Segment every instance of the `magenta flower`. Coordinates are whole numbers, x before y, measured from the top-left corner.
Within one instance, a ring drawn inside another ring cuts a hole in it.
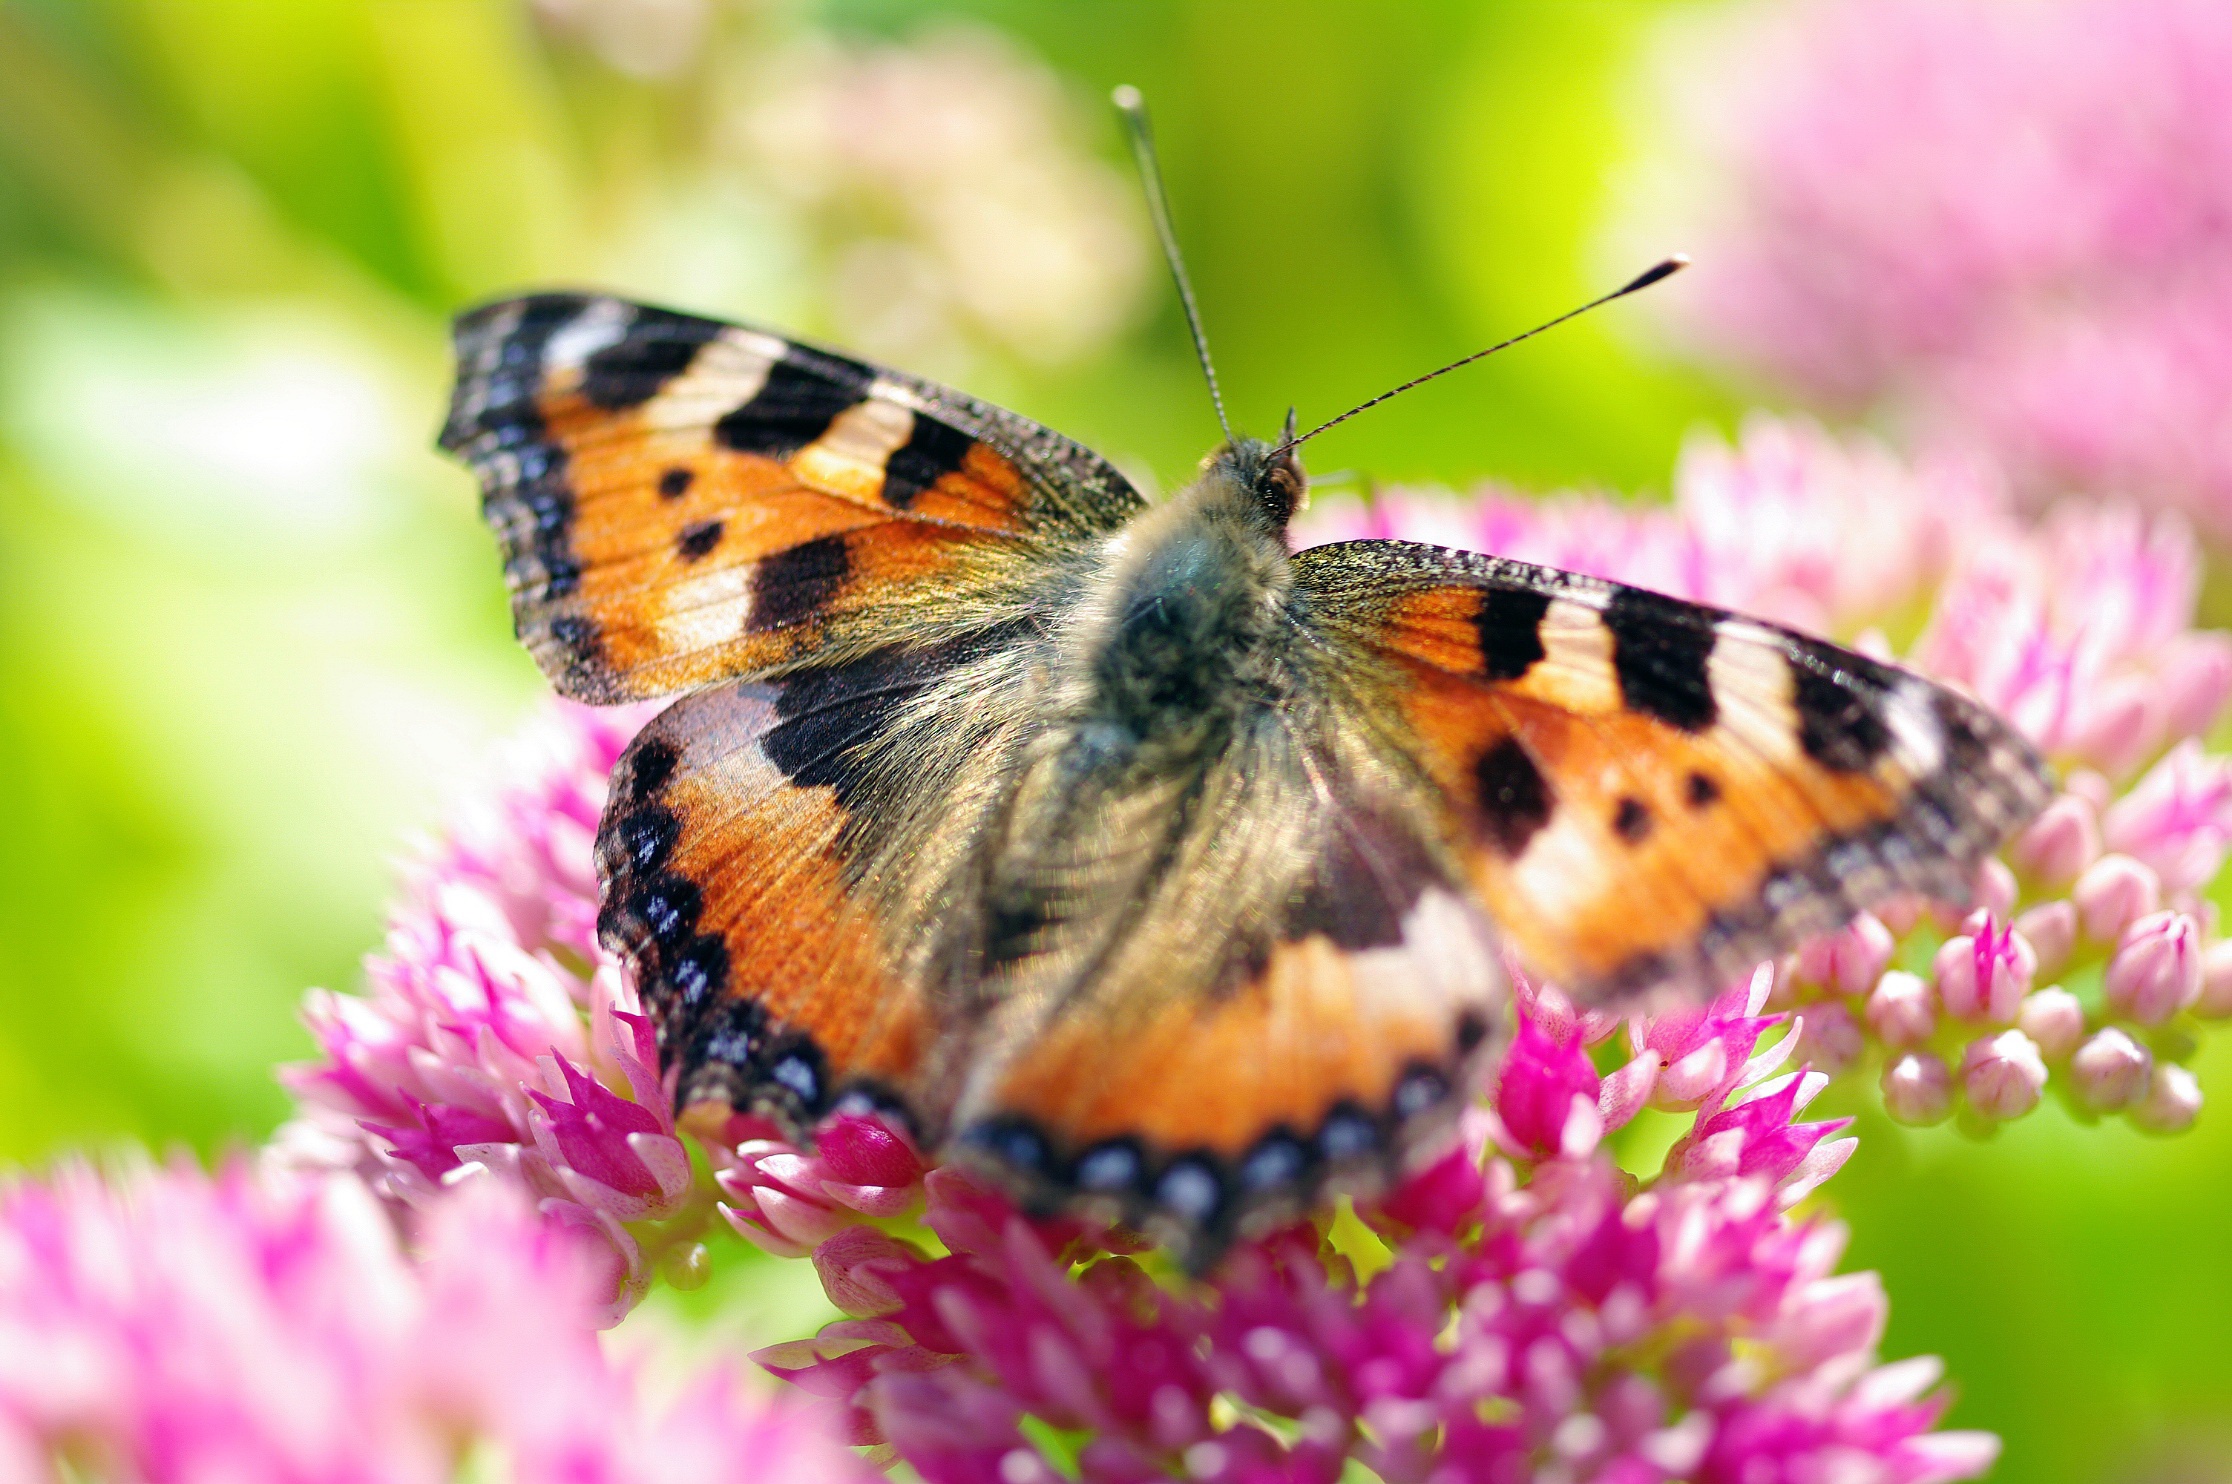
[[[1582,1155],[1595,1148],[1607,1124],[1598,1102],[1604,1085],[1577,1034],[1570,1033],[1562,1044],[1530,1018],[1521,1017],[1516,1038],[1506,1054],[1490,1101],[1506,1143],[1523,1157],[1538,1158],[1565,1154]]]
[[[1475,549],[1605,577],[1824,631],[1897,608],[1944,571],[1965,532],[1996,516],[2001,503],[1994,483],[1966,464],[1902,464],[1883,446],[1861,439],[1836,439],[1813,424],[1754,415],[1734,446],[1703,436],[1686,445],[1674,473],[1672,509],[1587,498],[1530,499],[1492,487],[1470,504],[1400,490],[1381,495],[1370,510],[1327,500],[1313,509],[1305,541],[1393,536]]]
[[[732,1165],[717,1176],[717,1185],[736,1204],[723,1207],[723,1213],[739,1234],[777,1256],[800,1257],[860,1217],[881,1218],[902,1215],[920,1204],[925,1164],[903,1137],[876,1118],[848,1115],[831,1119],[819,1131],[812,1156],[778,1141],[750,1141],[735,1148]]]
[[[2232,14],[2214,0],[1815,0],[1752,10],[1682,55],[1680,111],[1699,196],[1713,202],[1690,244],[1701,266],[1682,307],[1685,331],[1710,354],[1836,405],[1889,407],[1923,437],[1989,446],[2029,491],[2111,490],[2184,506],[2219,532],[2232,529],[2232,454],[2215,433],[2232,415],[2232,137],[2217,81],[2232,67]]]
[[[2157,1026],[2195,1002],[2202,988],[2201,934],[2193,919],[2180,912],[2158,912],[2137,920],[2126,930],[2104,973],[2103,992],[2110,1005],[2140,1025]]]
[[[502,1459],[505,1477],[527,1484],[618,1484],[631,1480],[842,1481],[863,1475],[853,1458],[796,1409],[752,1401],[729,1371],[706,1370],[662,1405],[631,1369],[606,1359],[594,1332],[610,1293],[610,1249],[537,1218],[517,1193],[483,1177],[427,1215],[415,1260],[360,1181],[228,1169],[212,1179],[186,1164],[160,1169],[141,1164],[104,1178],[82,1165],[0,1187],[0,1474],[10,1479],[113,1478],[166,1483],[221,1479],[249,1484],[437,1484],[477,1457]]]
[[[1843,1238],[1832,1224],[1783,1214],[1850,1150],[1823,1141],[1835,1126],[1791,1121],[1820,1078],[1792,1075],[1702,1113],[1659,1177],[1640,1192],[1596,1147],[1610,1078],[1590,1072],[1581,1019],[1523,1020],[1489,1112],[1468,1117],[1461,1146],[1362,1211],[1385,1245],[1342,1249],[1321,1221],[1240,1247],[1205,1286],[1159,1284],[1111,1233],[1030,1221],[949,1170],[929,1175],[927,1219],[944,1257],[857,1223],[824,1240],[814,1255],[829,1294],[854,1317],[761,1355],[762,1363],[842,1411],[853,1439],[878,1446],[934,1484],[965,1481],[1335,1480],[1353,1460],[1386,1480],[1743,1480],[1827,1475],[1925,1482],[1972,1477],[1990,1465],[1997,1445],[1984,1435],[1930,1431],[1943,1408],[1934,1362],[1874,1363],[1886,1305],[1872,1275],[1833,1275]],[[1628,1075],[1609,1121],[1633,1116],[1648,1082]],[[1757,1036],[1753,1018],[1721,1013],[1720,1043]],[[1757,1069],[1738,1054],[1731,1085],[1757,1085]],[[1702,1045],[1698,1020],[1680,1038]]]
[[[596,885],[589,851],[610,768],[643,714],[560,706],[527,737],[508,771],[519,778],[418,861],[390,925],[386,954],[370,961],[367,995],[313,992],[304,1013],[324,1058],[281,1073],[305,1108],[278,1141],[291,1160],[308,1166],[353,1169],[401,1213],[429,1206],[446,1184],[474,1168],[492,1169],[534,1196],[550,1219],[601,1233],[619,1257],[613,1317],[645,1289],[657,1260],[686,1250],[711,1210],[710,1192],[699,1189],[659,1077],[655,1035],[619,968],[595,944]]]
[[[2122,775],[2169,742],[2205,731],[2232,693],[2232,639],[2190,629],[2199,581],[2199,555],[2183,525],[2170,515],[2145,520],[2127,506],[2087,510],[2064,506],[2033,531],[2012,532],[1969,548],[1938,595],[1930,624],[1911,657],[1922,669],[1960,684],[2019,724],[2047,753]]]

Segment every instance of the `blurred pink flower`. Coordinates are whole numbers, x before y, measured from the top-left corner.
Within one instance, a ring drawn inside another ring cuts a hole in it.
[[[1977,469],[1953,462],[1906,464],[1871,439],[1834,437],[1812,423],[1754,415],[1733,446],[1706,435],[1689,440],[1674,471],[1671,508],[1590,497],[1529,498],[1490,486],[1462,505],[1428,492],[1389,491],[1368,507],[1335,499],[1314,508],[1297,534],[1302,543],[1393,536],[1483,551],[1604,577],[1821,631],[1842,630],[1859,617],[1893,610],[1943,572],[1964,537],[2001,509],[1996,486]]]
[[[875,1117],[841,1114],[820,1127],[812,1155],[773,1139],[747,1142],[735,1148],[732,1164],[717,1176],[717,1184],[735,1204],[722,1208],[731,1225],[747,1239],[777,1256],[798,1257],[860,1217],[882,1218],[901,1215],[919,1205],[925,1164],[906,1140]]]
[[[515,780],[465,817],[410,869],[406,893],[391,919],[386,953],[369,962],[367,995],[313,991],[304,1012],[323,1059],[283,1070],[282,1078],[303,1104],[303,1116],[277,1140],[282,1159],[299,1164],[353,1169],[401,1212],[423,1207],[450,1181],[478,1166],[498,1172],[534,1196],[551,1219],[602,1233],[622,1259],[614,1317],[649,1281],[651,1260],[638,1234],[670,1241],[691,1231],[650,1231],[695,1203],[701,1221],[711,1202],[697,1185],[659,1076],[655,1036],[621,971],[595,943],[596,882],[589,854],[610,768],[645,713],[558,706],[516,745],[505,773]]]
[[[2232,640],[2222,633],[2192,629],[2201,559],[2183,523],[2171,515],[2144,516],[2130,506],[2056,508],[2036,529],[1980,532],[1938,594],[1929,624],[1910,657],[1920,668],[1961,685],[2017,723],[2050,755],[2084,760],[2116,776],[2126,773],[2169,741],[2206,730],[2232,694]]]
[[[2216,0],[1810,0],[1734,11],[1669,60],[1689,180],[1703,207],[1692,246],[1700,265],[1682,306],[1684,329],[1710,353],[1844,407],[1887,405],[1922,435],[1990,447],[2030,492],[2082,489],[2183,505],[2221,535],[2232,527],[2232,291],[2232,119],[2220,83],[2232,66],[2232,11]]]
[[[796,1409],[749,1400],[733,1373],[702,1372],[668,1404],[655,1404],[633,1368],[607,1360],[594,1332],[610,1287],[610,1250],[538,1219],[514,1191],[482,1178],[427,1217],[415,1261],[361,1183],[345,1177],[256,1176],[239,1164],[212,1178],[187,1164],[160,1169],[141,1164],[104,1178],[80,1164],[0,1188],[0,1475],[13,1479],[117,1478],[164,1484],[220,1479],[247,1484],[437,1484],[474,1456],[496,1457],[519,1484],[615,1484],[631,1480],[840,1481],[863,1476],[854,1459]]]
[[[2102,841],[2109,849],[2122,851],[2153,868],[2165,889],[2185,892],[2207,885],[2218,873],[2232,844],[2232,760],[2206,754],[2198,740],[2189,737],[2173,749],[2124,796],[2113,804],[2101,822]]]
[[[1610,1078],[1590,1071],[1580,1021],[1544,1026],[1524,1018],[1490,1112],[1469,1114],[1461,1146],[1362,1211],[1386,1245],[1377,1255],[1341,1249],[1324,1225],[1301,1225],[1237,1249],[1207,1284],[1173,1288],[1075,1223],[1032,1223],[949,1169],[929,1175],[927,1220],[949,1254],[936,1258],[871,1226],[851,1225],[824,1240],[814,1255],[830,1296],[854,1317],[760,1356],[771,1369],[844,1410],[855,1441],[878,1444],[928,1481],[1140,1481],[1177,1475],[1206,1481],[1336,1480],[1352,1459],[1386,1480],[1737,1480],[1816,1477],[1833,1468],[1894,1482],[1966,1479],[1989,1467],[1997,1445],[1982,1434],[1930,1432],[1943,1407],[1935,1361],[1875,1364],[1886,1304],[1873,1275],[1833,1275],[1843,1238],[1834,1225],[1783,1213],[1850,1150],[1822,1143],[1834,1126],[1791,1122],[1815,1078],[1790,1077],[1701,1113],[1659,1179],[1639,1192],[1597,1146],[1597,1132],[1634,1114],[1648,1085],[1630,1076],[1608,1119],[1598,1112]],[[1749,1018],[1722,1014],[1720,1034],[1749,1044]],[[1743,1054],[1724,1044],[1737,1084],[1757,1081]],[[1049,1435],[1076,1437],[1074,1457],[1041,1451]],[[1531,1145],[1522,1157],[1494,1151],[1512,1139]]]

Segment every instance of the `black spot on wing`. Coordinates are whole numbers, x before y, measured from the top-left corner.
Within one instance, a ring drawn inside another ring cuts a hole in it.
[[[658,490],[661,497],[670,500],[679,499],[687,493],[694,481],[694,470],[684,466],[674,466],[663,471],[658,482]]]
[[[698,1020],[679,1048],[684,1065],[689,1069],[678,1089],[678,1100],[684,1104],[717,1095],[741,1107],[747,1103],[748,1071],[756,1061],[765,1040],[765,1013],[755,1001],[731,998]]]
[[[1171,1161],[1156,1180],[1153,1190],[1153,1199],[1157,1205],[1188,1227],[1207,1229],[1216,1225],[1226,1209],[1229,1193],[1223,1172],[1213,1156],[1204,1153],[1181,1156]]]
[[[1618,801],[1613,818],[1613,830],[1626,844],[1639,844],[1648,837],[1652,830],[1653,820],[1650,810],[1642,801],[1633,797],[1623,797]]]
[[[657,736],[645,735],[631,745],[615,772],[615,785],[637,795],[648,796],[664,790],[680,761],[680,750],[675,744]]]
[[[1264,1134],[1238,1161],[1234,1173],[1235,1181],[1242,1199],[1257,1199],[1280,1194],[1298,1192],[1306,1187],[1316,1165],[1315,1152],[1309,1144],[1281,1125]]]
[[[1625,703],[1631,708],[1687,731],[1700,731],[1712,724],[1718,712],[1706,666],[1715,641],[1715,617],[1710,611],[1645,590],[1624,587],[1615,591],[1602,616],[1614,640],[1614,665]]]
[[[809,1125],[826,1107],[830,1090],[826,1058],[817,1044],[805,1035],[793,1033],[782,1044],[763,1051],[759,1068],[762,1079],[761,1100],[789,1105],[780,1109],[794,1125]]]
[[[700,1012],[727,984],[730,964],[726,941],[714,934],[701,934],[673,953],[664,956],[653,972],[644,975],[653,1004],[668,1000],[676,1011],[686,1015]]]
[[[1539,630],[1552,598],[1545,592],[1515,587],[1490,587],[1483,592],[1476,620],[1484,676],[1494,681],[1517,680],[1546,655]]]
[[[692,363],[701,346],[718,336],[723,327],[719,322],[647,307],[636,307],[626,332],[615,342],[592,353],[584,364],[580,391],[585,400],[607,411],[627,410],[650,400]]]
[[[1548,823],[1555,802],[1549,784],[1517,737],[1507,736],[1484,752],[1474,767],[1484,829],[1494,846],[1508,858],[1522,853],[1535,833]]]
[[[976,439],[924,413],[916,412],[910,437],[886,462],[881,497],[885,503],[902,511],[946,474],[959,470]]]
[[[687,563],[701,560],[718,546],[724,530],[724,522],[719,519],[710,519],[691,524],[680,533],[676,543],[677,555]]]
[[[1688,775],[1685,785],[1685,796],[1688,803],[1693,809],[1703,809],[1717,802],[1721,797],[1721,787],[1711,776],[1701,771],[1693,771]]]
[[[681,823],[673,811],[657,803],[646,803],[617,815],[611,824],[608,837],[619,852],[608,866],[608,875],[615,867],[635,872],[651,872],[664,865],[679,837]]]
[[[861,750],[887,734],[902,707],[957,667],[982,658],[1019,640],[1027,625],[1001,625],[945,643],[879,650],[849,664],[805,670],[781,682],[775,705],[776,723],[760,739],[761,752],[793,783],[802,787],[831,786],[840,805],[850,809],[869,782]]]
[[[851,665],[806,671],[783,683],[774,708],[779,721],[761,737],[761,751],[799,787],[832,787],[840,804],[850,809],[866,782],[858,751],[886,734],[897,711],[937,675],[921,659],[903,651],[881,651]]]
[[[761,388],[751,400],[721,417],[714,426],[715,441],[727,449],[783,460],[820,438],[839,414],[864,399],[874,378],[870,368],[855,362],[794,346],[770,370]]]
[[[575,675],[600,670],[603,662],[600,635],[595,621],[583,615],[563,614],[549,620],[545,630],[550,646],[556,649],[563,670]]]
[[[1888,748],[1892,737],[1881,708],[1897,680],[1895,672],[1863,657],[1811,639],[1787,640],[1801,742],[1807,754],[1826,768],[1844,773],[1870,769]]]
[[[1147,1166],[1141,1146],[1135,1139],[1121,1138],[1105,1141],[1087,1149],[1076,1160],[1071,1176],[1072,1183],[1081,1191],[1092,1194],[1143,1196]]]
[[[746,623],[747,632],[768,632],[810,621],[827,609],[841,590],[850,570],[850,557],[842,535],[822,536],[766,557],[754,567],[751,585],[751,601]]]

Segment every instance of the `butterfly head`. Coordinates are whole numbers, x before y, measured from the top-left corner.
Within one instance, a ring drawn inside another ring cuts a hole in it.
[[[1308,480],[1296,449],[1285,446],[1293,431],[1294,416],[1290,411],[1284,436],[1277,443],[1239,435],[1217,448],[1205,462],[1200,489],[1213,502],[1237,504],[1245,509],[1253,521],[1273,533],[1283,533],[1290,519],[1307,506]]]

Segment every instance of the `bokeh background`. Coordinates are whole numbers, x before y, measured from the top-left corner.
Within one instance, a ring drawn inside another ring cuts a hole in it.
[[[1139,83],[1155,107],[1178,221],[1236,419],[1265,431],[1294,403],[1307,421],[1571,305],[1679,246],[1741,182],[1697,159],[1730,32],[1778,9],[1608,0],[1416,0],[1401,7],[1316,0],[994,0],[932,7],[884,0],[7,0],[0,4],[0,1160],[135,1140],[208,1152],[261,1139],[287,1111],[270,1068],[309,1049],[294,1017],[304,987],[354,983],[401,850],[471,788],[543,686],[511,639],[496,561],[466,476],[431,451],[447,384],[444,322],[462,304],[534,284],[580,283],[816,334],[1000,400],[1103,449],[1154,487],[1180,483],[1216,432],[1104,98],[1114,82]],[[2075,1123],[2052,1102],[1987,1142],[1894,1126],[1857,1100],[1863,1145],[1835,1190],[1857,1265],[1881,1268],[1894,1302],[1887,1354],[1940,1353],[1960,1388],[1951,1423],[2003,1434],[2003,1480],[2232,1479],[2232,1134],[2216,1109],[2176,1140]],[[1695,323],[1713,304],[1710,260],[1697,273],[1358,420],[1311,449],[1332,479],[1662,491],[1683,440],[1767,404],[1913,431],[1915,410],[1753,355],[1744,374],[1696,351]],[[2210,1090],[2232,1086],[2222,1044],[2197,1069]],[[2023,101],[1986,93],[2021,129]]]

